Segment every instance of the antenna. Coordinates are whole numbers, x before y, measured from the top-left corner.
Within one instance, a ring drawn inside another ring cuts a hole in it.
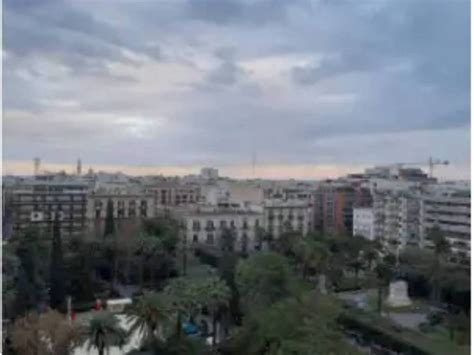
[[[39,157],[35,157],[33,161],[34,163],[34,174],[35,176],[39,174],[40,167],[41,163],[41,161]]]
[[[79,174],[79,177],[82,173],[82,163],[80,157],[77,162],[76,172],[78,176]]]

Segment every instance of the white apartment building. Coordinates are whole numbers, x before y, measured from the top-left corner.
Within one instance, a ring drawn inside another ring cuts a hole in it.
[[[361,236],[369,240],[375,240],[375,229],[374,216],[374,212],[372,208],[364,208],[353,208],[353,236]]]
[[[235,250],[246,252],[257,250],[258,243],[257,236],[257,229],[262,226],[262,214],[254,211],[238,209],[226,209],[215,207],[201,208],[189,209],[180,215],[184,223],[185,229],[186,243],[189,245],[203,244],[211,246],[219,246],[219,240],[223,233],[228,229],[233,231],[235,238]]]
[[[275,238],[277,238],[283,233],[287,231],[298,231],[305,236],[312,229],[311,225],[312,221],[312,206],[307,202],[301,201],[268,200],[264,202],[264,229]]]
[[[397,243],[402,246],[409,245],[420,245],[419,222],[420,201],[418,193],[414,192],[379,192],[374,194],[373,202],[374,220],[374,239],[380,240],[389,249],[394,248]]]
[[[441,189],[437,191],[432,190],[423,194],[421,198],[420,219],[419,228],[423,246],[430,248],[434,246],[429,238],[429,230],[436,225],[442,230],[444,235],[450,243],[452,252],[462,259],[466,259],[470,257],[470,244],[471,232],[470,228],[471,224],[470,217],[470,191],[449,191],[445,189]]]

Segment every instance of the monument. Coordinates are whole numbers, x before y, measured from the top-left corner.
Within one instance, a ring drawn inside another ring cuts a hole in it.
[[[412,303],[408,295],[408,289],[406,281],[402,280],[398,280],[390,283],[389,290],[389,294],[386,303],[391,307],[399,307],[410,306]]]
[[[327,294],[326,281],[326,276],[323,274],[322,274],[318,276],[318,289],[321,294]]]

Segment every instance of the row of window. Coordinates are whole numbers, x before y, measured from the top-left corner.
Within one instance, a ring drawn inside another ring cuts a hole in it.
[[[228,228],[232,228],[233,229],[237,227],[235,221],[230,219],[229,223],[225,220],[221,220],[219,223],[219,227],[222,229]],[[192,221],[192,230],[195,231],[200,231],[201,229],[201,221],[197,220]],[[210,220],[208,220],[205,225],[205,229],[208,230],[215,230],[215,228],[214,221]],[[247,220],[244,220],[242,224],[242,229],[247,229],[251,226],[250,225]],[[255,221],[254,227],[259,227],[260,223],[260,222],[257,218]]]

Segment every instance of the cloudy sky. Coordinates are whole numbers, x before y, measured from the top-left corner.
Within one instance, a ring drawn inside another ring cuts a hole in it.
[[[225,173],[238,177],[252,176],[251,162],[255,151],[256,175],[268,177],[316,178],[342,174],[375,164],[426,161],[429,156],[451,160],[451,167],[436,170],[441,177],[469,178],[470,142],[470,9],[468,0],[317,0],[313,1],[145,0],[5,0],[3,12],[3,173],[32,173],[32,157],[39,156],[47,167],[71,169],[77,158],[81,157],[85,167],[140,173],[160,172],[182,174],[195,171],[201,166],[217,166]]]

